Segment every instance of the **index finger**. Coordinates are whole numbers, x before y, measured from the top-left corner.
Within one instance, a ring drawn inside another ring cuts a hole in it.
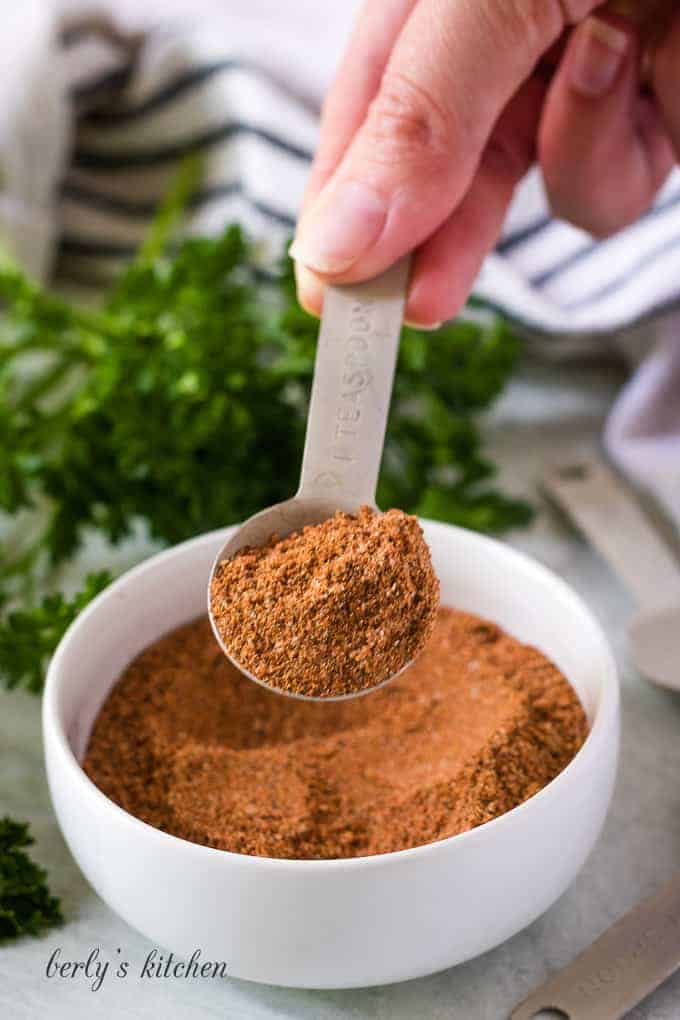
[[[370,104],[377,92],[394,43],[414,6],[419,0],[366,0],[361,9],[338,71],[323,106],[318,144],[303,199],[300,216],[314,200],[337,167],[353,137],[363,122]],[[324,286],[322,280],[300,262],[295,262],[295,273],[299,300],[306,310],[316,315],[321,314]]]
[[[366,0],[359,13],[343,58],[323,106],[318,144],[303,202],[303,209],[315,197],[337,166],[351,140],[363,121],[371,101],[376,95],[394,43],[407,19],[418,0]]]

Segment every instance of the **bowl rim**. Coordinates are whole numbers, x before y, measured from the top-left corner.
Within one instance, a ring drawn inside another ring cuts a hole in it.
[[[402,863],[447,852],[451,847],[486,839],[494,832],[519,824],[527,813],[534,811],[549,797],[555,797],[592,758],[614,723],[618,737],[619,683],[617,667],[611,648],[601,625],[584,601],[561,577],[532,557],[492,537],[440,521],[418,518],[427,528],[464,535],[466,540],[488,548],[494,555],[520,566],[543,582],[553,586],[555,592],[587,623],[600,646],[603,667],[600,696],[593,721],[582,746],[566,767],[542,789],[514,808],[470,830],[428,843],[391,852],[347,858],[313,859],[275,858],[245,854],[199,844],[156,828],[122,808],[101,791],[87,775],[74,754],[59,716],[57,701],[61,677],[66,675],[61,667],[71,643],[102,604],[137,576],[154,570],[157,565],[182,554],[191,545],[212,544],[239,526],[234,525],[204,533],[152,555],[122,574],[97,596],[73,621],[63,636],[48,667],[42,705],[43,745],[50,740],[83,797],[111,814],[116,821],[139,828],[140,836],[153,839],[175,852],[222,859],[236,866],[296,871],[313,870],[317,872],[355,870]]]

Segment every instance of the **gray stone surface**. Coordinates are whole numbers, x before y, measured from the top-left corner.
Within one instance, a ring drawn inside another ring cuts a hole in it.
[[[325,1020],[502,1020],[519,1000],[551,972],[565,964],[623,912],[671,875],[680,863],[680,696],[650,688],[635,672],[625,652],[624,624],[632,607],[627,596],[600,561],[557,515],[539,503],[540,514],[532,529],[509,539],[560,573],[591,605],[613,642],[621,668],[623,695],[623,754],[615,800],[602,838],[579,878],[557,904],[531,927],[485,957],[429,978],[382,988],[345,992],[304,992],[259,986],[239,981],[117,980],[109,976],[99,991],[91,992],[84,981],[47,980],[44,967],[53,948],[61,946],[66,959],[81,959],[97,945],[104,956],[117,959],[117,949],[138,970],[151,946],[109,911],[85,883],[62,841],[51,810],[43,772],[38,701],[20,693],[0,695],[0,809],[30,820],[37,839],[36,856],[49,867],[52,885],[63,900],[68,924],[40,941],[28,939],[0,950],[0,1016],[12,1020],[77,1020],[218,1017],[222,1020],[268,1020],[274,1018]],[[614,369],[526,368],[487,422],[493,456],[500,460],[505,484],[520,494],[533,491],[544,462],[589,451],[597,444],[603,418],[620,381]],[[680,1016],[680,972],[635,1012],[635,1020],[678,1020]],[[138,544],[116,554],[116,563],[125,565],[139,554]],[[90,548],[87,559],[99,565],[103,554]]]

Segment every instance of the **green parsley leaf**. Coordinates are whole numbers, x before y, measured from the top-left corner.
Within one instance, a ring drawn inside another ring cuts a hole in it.
[[[21,687],[34,694],[42,691],[45,666],[67,629],[81,610],[101,591],[107,586],[111,579],[107,572],[88,575],[84,587],[69,601],[60,593],[46,596],[37,607],[17,609],[6,613],[0,621],[0,677],[8,689]]]
[[[38,935],[63,922],[59,900],[49,893],[46,883],[47,876],[45,870],[37,865],[26,853],[24,848],[34,843],[27,824],[5,817],[0,819],[0,943],[15,939],[23,935]]]

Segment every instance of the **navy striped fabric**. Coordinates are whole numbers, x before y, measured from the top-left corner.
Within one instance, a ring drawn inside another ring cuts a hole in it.
[[[63,275],[97,283],[109,277],[136,248],[180,158],[185,152],[200,151],[204,154],[206,180],[192,202],[191,231],[212,233],[236,218],[261,242],[263,265],[278,257],[294,225],[316,140],[316,113],[254,63],[238,59],[238,39],[229,53],[201,27],[178,34],[170,31],[151,33],[142,45],[129,49],[119,40],[112,44],[104,67],[83,77],[81,53],[92,44],[92,33],[82,29],[65,36],[63,54],[78,115],[75,145],[61,196],[60,268]],[[581,231],[550,218],[538,174],[532,172],[518,191],[496,252],[488,258],[477,284],[477,294],[522,324],[535,339],[560,354],[592,347],[592,336],[605,336],[667,312],[680,304],[680,172],[675,171],[652,209],[637,225],[601,243]]]

